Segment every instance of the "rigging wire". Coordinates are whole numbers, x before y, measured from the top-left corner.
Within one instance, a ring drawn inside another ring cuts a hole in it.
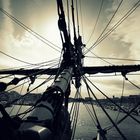
[[[74,125],[74,129],[76,129],[76,127],[78,116],[79,115],[75,114],[75,118],[77,118],[75,121]],[[74,110],[80,110],[78,108],[80,107],[76,107],[76,109]],[[88,88],[89,90],[89,85]],[[75,133],[74,131],[74,133],[73,136]],[[80,111],[76,111],[78,112]],[[75,112],[75,113],[76,113],[77,112]],[[73,137],[74,139],[74,136]]]
[[[80,102],[76,103],[78,102],[73,102],[71,108],[69,112],[70,112],[71,120],[72,132],[71,136],[71,140],[73,140],[75,135],[76,128],[78,117],[80,105]],[[77,89],[75,83],[74,86],[76,89],[76,93],[75,94],[74,99],[78,99],[79,101],[80,97],[81,90],[82,89],[78,88]]]
[[[92,36],[94,35],[95,31],[96,28],[100,17],[101,12],[103,8],[103,6],[104,0],[101,0],[101,4],[99,10],[95,24],[92,31],[86,44],[88,44],[91,39]]]
[[[115,73],[114,75],[109,75],[107,74],[99,75],[92,76],[90,75],[86,77],[109,77],[118,76],[122,76],[122,74],[117,74]],[[135,76],[136,75],[140,75],[140,73],[138,74],[128,74],[126,75],[131,75]]]
[[[24,101],[23,99],[22,103],[17,111],[16,116],[18,114],[21,109],[22,106],[24,102]],[[9,115],[11,115],[13,110],[15,109],[15,105],[14,104],[10,112],[9,111]],[[23,84],[19,93],[21,96],[21,94],[23,90],[24,84]],[[25,80],[24,81],[25,83]]]
[[[30,80],[27,81],[22,83],[14,87],[7,90],[5,91],[7,92],[12,91],[12,90],[17,88],[23,85],[24,84],[28,83]]]
[[[95,126],[99,129],[102,129],[101,125],[98,118],[94,107],[92,102],[90,101],[91,106],[96,120],[97,124],[97,126]],[[91,97],[90,92],[88,86],[86,84],[87,92],[90,99]]]
[[[39,63],[35,63],[35,64],[27,62],[28,61],[24,61],[15,57],[12,56],[2,51],[0,51],[0,53],[10,58],[23,63],[27,64],[29,64],[23,67],[32,66],[36,66],[40,64],[44,64],[45,63],[53,61],[52,60]],[[13,68],[17,68],[19,67],[15,67]],[[0,70],[4,70],[2,69],[0,69]],[[3,69],[6,70],[8,69]],[[54,58],[53,60],[55,60]],[[56,59],[57,61],[57,58]]]
[[[37,86],[29,91],[25,94],[14,100],[6,104],[9,105],[14,104],[16,102],[20,100],[29,94],[33,91],[37,89],[43,85],[47,83],[46,82],[50,81],[52,76],[49,76],[47,79]]]
[[[120,102],[120,106],[122,106],[122,102],[123,98],[122,99],[124,92],[125,82],[125,78],[123,76],[123,80],[122,93]],[[115,123],[118,124],[118,119],[120,114],[120,110],[119,108],[115,121]],[[105,128],[107,130],[109,130],[115,126],[110,126]]]
[[[103,35],[106,30],[110,24],[117,13],[122,4],[123,0],[121,0],[121,1],[118,6],[111,18],[108,23],[104,29],[95,42],[92,46],[93,46],[99,41],[97,40],[101,40],[100,39]],[[90,50],[92,49],[93,48],[89,49],[86,53]]]
[[[113,125],[116,129],[120,135],[124,140],[128,140],[127,139],[124,135],[120,130],[116,124],[115,123],[110,116],[106,111],[105,109],[100,102],[93,92],[89,85],[88,84],[86,80],[87,78],[86,79],[83,75],[83,80],[84,82],[87,86],[95,99],[105,114]]]
[[[38,75],[42,72],[45,71],[46,71],[46,69],[42,69],[44,70],[41,70],[37,72],[31,74],[27,76],[26,76],[23,78],[21,79],[23,80],[31,76]],[[26,83],[30,81],[31,80],[29,80],[25,82],[12,88],[7,90],[7,92],[8,92],[21,86]],[[52,68],[56,66],[57,66],[57,64],[51,67],[49,68]],[[51,69],[48,71],[51,72]]]
[[[72,115],[73,113],[74,108],[73,110],[75,103],[75,102],[73,102],[71,108],[69,112],[71,117],[72,116],[74,115]],[[77,99],[77,91],[74,97],[74,99]]]
[[[99,41],[97,41],[88,49],[89,50],[84,53],[85,54],[87,54],[89,51],[90,50],[94,48],[99,44],[111,34],[115,29],[119,27],[119,25],[120,25],[134,12],[140,5],[140,0],[136,3],[135,4],[129,11],[128,9],[128,11],[114,26],[110,29],[99,39],[97,40]]]
[[[91,53],[95,56],[97,56],[94,58],[97,58],[111,65],[113,65],[113,64],[101,57],[97,55],[90,50]],[[88,50],[86,46],[85,48]]]
[[[99,58],[110,60],[116,60],[129,61],[140,61],[139,59],[127,59],[121,58],[109,57],[101,57]],[[84,56],[88,58],[93,58],[93,59],[98,57],[90,56]]]
[[[34,70],[39,69],[40,71],[38,72],[41,72],[42,70],[42,72],[46,69],[48,68],[49,70],[49,68],[54,67],[58,68],[57,67],[58,61],[59,60],[55,61],[49,64],[44,64],[39,66],[33,67],[30,66],[29,68],[29,64],[27,68],[28,68],[28,69],[17,67],[13,67],[14,69],[9,68],[7,69],[1,69],[0,72],[7,71],[13,71],[11,70],[15,71],[14,70],[18,71],[23,70]],[[41,69],[40,68],[46,67],[47,65],[47,68]],[[34,72],[34,74],[39,74],[36,72]],[[17,74],[11,74],[11,75],[12,76]],[[33,75],[29,75],[26,77],[31,76]],[[7,78],[6,77],[5,75],[3,78]],[[10,77],[10,74],[9,76],[6,76],[9,77]],[[4,75],[2,74],[0,74],[0,75]],[[49,66],[50,67],[48,67],[48,66]],[[16,69],[17,68],[19,69]]]
[[[76,39],[76,33],[75,22],[74,9],[74,2],[75,1],[71,0],[71,5],[72,17],[73,28],[74,36],[74,42]]]
[[[63,50],[62,48],[61,53],[59,59],[58,68],[57,72],[55,76],[54,81],[55,81],[58,76],[59,75],[61,70],[62,70],[61,65],[61,59],[63,56]]]
[[[81,19],[80,17],[81,23],[81,28],[82,32],[81,30],[82,34],[83,41],[84,43],[84,31],[83,24],[83,20],[82,7],[82,2],[83,1],[79,0],[80,10],[80,15]]]
[[[0,79],[8,78],[14,75],[10,74],[5,76],[0,77]]]
[[[11,115],[11,117],[15,117],[18,116],[18,117],[22,115],[24,116],[20,117],[23,121],[23,119],[24,117],[33,110],[35,109],[35,106],[33,105],[27,109],[23,112],[16,115]]]
[[[75,104],[74,110],[73,113],[74,111],[73,115],[72,128],[71,140],[73,140],[75,135],[76,129],[78,119],[80,104],[80,102],[76,103]],[[79,94],[81,91],[81,90],[77,88],[76,90],[78,91],[76,91],[77,97],[79,100]],[[79,92],[79,90],[80,90],[80,91]]]
[[[11,81],[11,82],[6,85],[8,86],[14,84],[14,83],[11,83],[16,79],[16,81],[14,82],[16,82],[15,85],[19,83],[21,81],[27,78],[28,78],[32,79],[30,77],[34,76],[34,79],[36,75],[43,75],[41,73],[45,71],[46,71],[46,69],[42,69],[38,71],[31,74],[28,74],[27,76],[20,78],[16,78]],[[49,68],[52,68],[56,66],[58,65],[56,64],[53,66]],[[52,69],[48,70],[51,71],[51,70]],[[18,86],[17,85],[17,87],[18,87]],[[15,88],[15,87],[14,86],[14,88]],[[12,87],[12,89],[13,89],[13,88]],[[10,90],[11,90],[11,89],[10,88]]]
[[[37,104],[40,102],[42,97],[36,101],[34,105],[33,105],[29,108],[23,112],[18,114],[17,116],[19,116],[23,115],[21,119],[23,119],[27,114],[28,113],[29,113],[35,109]],[[51,76],[45,80],[44,82],[47,81],[46,82],[50,81],[51,80]],[[47,89],[48,92],[50,89]],[[46,92],[45,90],[44,94]],[[48,95],[50,94],[49,92]],[[38,89],[37,87],[36,89]],[[43,84],[43,83],[42,82],[42,84]],[[43,95],[42,94],[42,96],[43,96]],[[25,121],[26,121],[26,120],[25,119]],[[47,80],[48,79],[48,81]]]
[[[85,107],[91,119],[92,120],[94,125],[97,126],[96,121],[95,123],[95,118],[93,113],[90,109],[86,103],[84,103],[83,99],[82,101],[83,98],[81,94],[80,93],[80,98],[82,99],[80,99],[83,104]]]
[[[139,89],[140,89],[140,87],[131,81],[127,78],[126,80],[134,86]]]
[[[118,6],[114,13],[113,14],[107,25],[106,25],[104,29],[100,35],[97,39],[96,41],[98,41],[102,36],[108,27],[109,25],[110,24],[117,13],[122,4],[123,0],[121,0],[121,1]]]
[[[5,92],[13,91],[12,90],[17,88],[23,85],[24,84],[28,83],[30,80],[27,81],[22,83],[12,88],[11,88]]]
[[[77,22],[77,27],[78,37],[80,35],[79,30],[80,26],[79,28],[79,15],[78,4],[78,0],[76,0],[76,10]]]
[[[130,115],[140,104],[140,102],[139,102],[134,106],[135,107],[131,109],[128,113],[129,114],[127,114],[118,121],[117,124],[118,125],[122,122],[129,116],[130,116]],[[113,126],[106,128],[107,131],[113,128]],[[140,124],[140,123],[139,122],[139,124]]]
[[[111,18],[108,23],[105,27],[104,29],[97,39],[93,45],[96,44],[97,41],[101,38],[108,27],[117,13],[122,4],[123,0],[121,0],[121,1],[118,6]],[[89,50],[90,50],[90,49],[89,48]]]
[[[10,55],[2,51],[0,51],[0,53],[10,58],[23,63],[31,65],[35,65],[35,64],[27,62],[17,58]]]
[[[71,120],[73,120],[74,116],[74,115],[75,111],[74,113],[75,109],[75,105],[76,103],[74,101],[73,103],[69,112],[70,112]],[[77,91],[74,97],[74,99],[77,99],[78,97],[78,93]]]
[[[41,35],[34,31],[30,28],[28,27],[16,18],[10,14],[2,8],[0,8],[0,11],[3,13],[12,20],[16,23],[21,27],[31,34],[38,39],[44,43],[58,52],[59,52],[61,51],[57,49],[61,47],[57,46],[45,38],[41,36]]]
[[[97,126],[95,120],[94,114],[93,113],[90,109],[86,103],[84,103],[82,99],[83,99],[83,98],[80,92],[79,93],[79,98],[81,102],[82,102],[90,116],[95,126]],[[74,99],[78,98],[76,97],[77,95],[76,93]],[[73,107],[74,101],[71,108],[72,111]],[[75,88],[77,87],[75,86],[74,84]],[[70,112],[71,112],[71,111],[70,110]]]
[[[140,124],[140,121],[126,111],[120,106],[113,101],[112,99],[107,96],[107,94],[106,94],[102,91],[94,84],[93,85],[93,81],[92,83],[85,75],[86,78],[91,84],[92,85],[101,93],[103,94],[101,95],[104,95],[109,101],[115,105],[121,110],[128,115],[134,120],[138,123]]]
[[[36,67],[32,67],[35,66],[42,66],[43,68],[44,65],[41,64],[45,64],[45,66],[49,66],[52,64],[54,63],[52,62],[57,62],[58,60],[58,58],[57,58],[47,61],[42,62],[33,64],[34,65],[31,64],[19,66],[15,67],[8,68],[4,69],[6,68],[2,69],[0,69],[0,71],[14,70],[15,68],[16,70],[19,69],[32,68],[38,68]]]
[[[125,78],[123,77],[122,90],[121,99],[119,104],[120,104],[121,107],[123,102],[123,98],[125,87]],[[116,117],[115,122],[117,123],[120,113],[120,109],[119,108],[118,113]]]
[[[19,114],[20,111],[24,103],[25,99],[26,98],[23,98],[20,106],[16,114],[16,115]],[[20,91],[20,96],[22,92],[24,87],[24,85],[23,83],[21,90]]]
[[[67,16],[68,24],[68,28],[69,38],[71,36],[70,27],[70,16],[69,12],[70,14],[69,5],[69,0],[67,0]]]

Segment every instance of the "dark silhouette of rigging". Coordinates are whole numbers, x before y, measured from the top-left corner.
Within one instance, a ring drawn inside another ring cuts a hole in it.
[[[0,82],[0,91],[6,90],[8,86],[13,85],[17,85],[19,82],[28,78],[30,82],[27,91],[27,93],[20,98],[15,100],[8,104],[8,105],[13,103],[25,96],[31,92],[29,89],[30,85],[34,83],[38,75],[53,75],[55,76],[53,84],[51,86],[47,87],[41,98],[37,101],[33,107],[32,107],[21,115],[31,112],[25,121],[16,116],[12,117],[6,112],[4,107],[0,104],[0,110],[2,114],[2,118],[0,118],[0,129],[2,133],[0,135],[0,139],[7,140],[11,139],[16,140],[33,140],[31,139],[40,140],[69,140],[74,138],[77,123],[79,108],[79,104],[74,106],[74,111],[72,116],[74,119],[73,123],[70,122],[70,118],[68,111],[68,104],[69,96],[71,93],[71,84],[73,83],[76,89],[76,97],[80,97],[81,83],[82,79],[87,88],[90,97],[91,93],[101,108],[120,135],[124,140],[127,139],[99,101],[90,87],[88,83],[92,82],[84,75],[87,74],[91,75],[99,73],[115,73],[119,72],[126,78],[127,73],[133,72],[140,71],[140,65],[133,65],[111,66],[105,66],[87,67],[83,65],[84,54],[88,53],[90,50],[96,46],[104,39],[126,19],[138,6],[138,3],[135,4],[130,11],[111,28],[106,34],[102,34],[92,46],[83,54],[83,49],[85,46],[82,41],[82,37],[79,31],[79,22],[77,0],[76,3],[76,8],[78,29],[76,33],[75,16],[75,7],[74,2],[75,1],[71,0],[71,15],[73,26],[74,37],[73,39],[73,44],[71,40],[70,29],[70,22],[67,26],[63,4],[62,0],[57,0],[58,26],[60,33],[62,41],[62,60],[59,67],[55,68],[45,68],[27,69],[5,70],[1,70],[0,75],[4,75],[8,74],[13,75],[22,75],[22,78],[16,78],[16,77],[9,82],[10,83]],[[106,136],[107,130],[103,129],[100,124],[93,106],[92,107],[95,117],[97,124],[98,133],[103,140],[107,140]],[[22,26],[27,30],[28,28],[6,12],[5,10],[1,9],[0,10],[4,13],[10,18],[15,21]],[[131,116],[131,113],[124,111],[121,107],[116,104],[119,108],[123,110],[126,115],[122,120],[119,120],[118,124],[124,119],[129,116],[136,121],[140,123],[135,117]],[[93,84],[92,85],[106,97],[110,100],[104,93]],[[122,0],[116,11],[107,26],[108,26],[115,15],[120,6],[122,2]],[[34,32],[30,29],[32,33],[37,35],[38,38],[44,39],[38,34]],[[70,123],[73,124],[73,132],[71,129]],[[35,88],[38,88],[46,82],[44,82]],[[55,45],[49,42],[51,46],[56,47]],[[93,117],[93,113],[89,114]],[[6,132],[8,132],[8,136],[7,137]],[[58,51],[58,49],[54,48]],[[90,112],[90,108],[88,111]]]

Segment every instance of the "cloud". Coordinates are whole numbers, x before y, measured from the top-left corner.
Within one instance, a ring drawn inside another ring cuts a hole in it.
[[[3,5],[3,8],[16,17],[25,24],[51,41],[56,44],[59,39],[59,32],[56,33],[57,27],[57,20],[58,18],[56,8],[56,1],[40,0],[38,3],[38,0],[4,0],[0,0],[0,4]],[[1,18],[0,27],[0,46],[3,51],[13,56],[26,61],[33,63],[49,60],[55,58],[59,56],[59,54],[51,49],[24,30],[9,19],[5,15],[0,14],[0,20]],[[128,19],[112,34],[102,43],[100,45],[95,51],[99,56],[115,57],[124,58],[139,58],[139,38],[140,34],[139,33],[140,27],[138,27],[139,23],[139,19],[136,18],[139,16],[139,9]],[[92,0],[87,4],[91,5],[89,6],[85,4],[85,10],[83,8],[84,28],[88,39],[89,33],[93,28],[93,24],[95,21],[95,16],[98,12],[92,9],[98,9],[99,5],[99,1],[97,0],[95,5]],[[100,18],[98,26],[94,37],[99,35],[104,28],[115,9],[120,1],[116,0],[107,0],[104,4],[102,15]],[[120,79],[116,80],[110,79],[105,79],[104,81],[101,79],[97,79],[96,82],[100,88],[109,93],[111,97],[113,93],[114,94],[121,95],[122,82]],[[122,16],[135,1],[131,1],[125,0],[123,5],[120,11],[115,18],[111,24],[110,27]],[[0,64],[4,66],[5,64],[7,67],[20,66],[23,65],[15,61],[0,54],[1,59],[0,60]],[[94,61],[88,60],[85,64],[90,63],[90,65],[109,65],[100,60],[98,61]],[[135,88],[133,87],[130,88],[130,85],[126,85],[126,90],[128,90],[127,94]],[[126,64],[125,62],[115,61],[111,61],[112,64]],[[85,3],[85,0],[82,1]]]
[[[3,5],[3,2],[4,1],[0,0],[0,9]],[[1,21],[4,19],[2,18],[4,18],[2,13],[0,13],[0,19],[2,19]],[[0,22],[0,30],[3,26],[3,23],[4,22]]]
[[[96,51],[95,49],[96,54],[100,54],[99,56],[115,57],[120,58],[126,58],[139,59],[140,46],[139,48],[140,25],[139,27],[140,20],[139,18],[140,8],[138,8],[135,12],[122,23],[110,36],[106,38],[106,40],[101,43],[97,48]],[[119,96],[121,95],[122,85],[122,81],[118,80],[115,80],[112,78],[104,80],[100,79],[95,81],[98,82],[99,87],[105,91],[109,91],[108,93],[112,95],[113,94],[118,94]],[[132,1],[128,0],[124,0],[124,1],[121,7],[117,13],[117,14],[113,20],[109,27],[110,28],[125,14],[128,10],[129,9],[133,6],[136,1],[137,0]],[[110,4],[111,2],[112,4],[111,8],[108,7],[106,10],[107,17],[108,21],[114,12],[120,0],[114,0],[116,1],[110,0]],[[131,83],[126,82],[125,89],[125,95],[134,94],[138,94],[139,92],[139,90],[135,87],[130,84]],[[114,64],[137,64],[137,62],[115,61],[110,61]],[[132,82],[137,83],[135,84],[139,83],[138,80],[139,76],[134,76],[130,78],[132,78]]]
[[[112,35],[112,39],[121,43],[121,45],[120,43],[122,49],[121,50],[119,46],[118,49],[120,49],[120,53],[122,53],[122,55],[128,53],[127,58],[129,57],[134,59],[138,59],[139,57],[140,48],[139,47],[140,26],[139,25],[140,20],[139,18],[140,8],[137,8],[134,13],[123,22],[115,31]],[[115,17],[111,25],[112,26],[125,14],[128,10],[129,9],[134,5],[136,1],[135,0],[133,1],[125,0],[122,4],[122,5],[119,11]],[[110,11],[115,9],[117,4],[117,1],[114,1],[112,6],[112,10],[111,8]],[[127,55],[124,55],[124,59],[125,57]]]
[[[56,10],[54,10],[54,2],[50,0],[50,1],[39,0],[41,1],[37,2],[37,0],[19,0],[11,0],[11,4],[10,5],[12,12],[13,15],[22,22],[30,28],[34,30],[35,30],[39,31],[39,26],[45,21],[49,22],[51,14],[52,16],[55,11],[56,13]],[[20,27],[18,25],[14,24],[14,36],[22,36],[23,33],[24,35],[25,30],[24,30]]]
[[[131,41],[125,41],[124,39],[127,31],[128,33],[130,26],[128,28],[123,22],[122,26],[123,25],[129,29],[124,29],[124,27],[121,27],[121,26],[112,33],[100,43],[99,44],[99,45],[94,48],[96,49],[93,49],[93,52],[99,56],[109,57],[126,58],[133,58],[132,55],[132,48],[133,42]],[[114,13],[117,7],[120,2],[120,0],[114,0],[116,1],[111,0],[105,1],[101,16],[98,24],[98,29],[96,34],[97,38],[104,29],[108,23],[110,19]],[[132,2],[129,2],[125,0],[122,4],[122,5],[111,23],[105,33],[116,23],[129,8],[133,5]],[[130,62],[122,61],[107,60],[111,63],[115,65],[120,64],[130,64]],[[99,64],[105,65],[109,65],[108,64],[102,61],[101,63],[99,60]],[[125,32],[125,34],[121,32],[124,30]],[[124,8],[125,6],[125,10],[123,10]]]
[[[0,29],[0,44],[1,50],[10,55],[25,61],[33,63],[38,63],[40,62],[49,60],[54,58],[54,56],[60,56],[55,51],[40,41],[23,29],[16,24],[10,19],[1,13],[0,15],[1,20]],[[10,13],[14,16],[33,29],[35,28],[37,32],[41,31],[42,32],[45,38],[46,32],[47,34],[47,29],[51,30],[50,27],[46,27],[50,20],[52,23],[52,19],[50,16],[54,14],[54,11],[50,11],[54,5],[55,4],[50,1],[46,1],[42,0],[38,2],[35,0],[30,1],[26,0],[25,1],[21,0],[6,0],[0,1],[3,9]],[[5,66],[7,66],[11,67],[20,65],[22,64],[3,55],[4,54],[0,54],[1,60],[0,59],[1,63],[4,59],[5,61]],[[49,39],[53,37],[49,33],[48,33]],[[47,9],[45,8],[46,6],[47,4]],[[47,18],[47,20],[44,19]],[[59,39],[59,37],[56,38]],[[43,22],[43,27],[42,25]]]

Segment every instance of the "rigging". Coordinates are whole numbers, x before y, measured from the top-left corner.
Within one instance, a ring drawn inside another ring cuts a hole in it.
[[[90,50],[94,48],[99,44],[105,39],[117,28],[132,14],[140,5],[140,1],[138,1],[138,2],[134,4],[134,5],[121,19],[110,29],[101,37],[88,49],[89,50],[85,52],[84,55],[88,53],[89,51]]]
[[[86,44],[88,44],[95,32],[95,30],[97,26],[101,13],[101,12],[103,8],[103,6],[104,0],[101,0],[101,5],[100,6],[98,15],[94,26],[92,31]]]
[[[119,128],[118,125],[129,116],[138,123],[140,123],[140,121],[131,114],[136,108],[140,103],[139,103],[132,109],[128,112],[119,105],[114,102],[105,93],[89,80],[85,74],[108,73],[114,73],[119,72],[128,80],[125,75],[131,72],[140,71],[140,65],[109,66],[87,67],[83,66],[83,61],[84,57],[82,48],[83,49],[85,45],[82,42],[82,37],[80,36],[79,25],[78,1],[76,0],[76,6],[77,20],[78,30],[76,30],[75,19],[75,7],[74,2],[75,1],[71,0],[71,12],[73,25],[74,37],[74,44],[71,43],[70,29],[70,25],[67,26],[65,14],[62,0],[57,0],[57,10],[59,19],[58,20],[58,26],[60,33],[62,41],[62,49],[59,61],[55,66],[59,66],[57,67],[52,66],[52,67],[42,69],[43,66],[40,64],[38,68],[32,69],[4,70],[0,71],[1,75],[5,74],[24,75],[24,77],[19,78],[15,78],[10,82],[5,84],[1,83],[1,90],[2,86],[6,89],[10,85],[17,85],[20,81],[25,79],[30,78],[27,82],[31,81],[30,82],[26,93],[20,97],[8,103],[10,105],[14,103],[28,95],[28,94],[37,89],[51,80],[52,75],[55,75],[52,83],[43,93],[40,99],[36,101],[36,103],[24,112],[20,113],[19,111],[15,116],[11,116],[7,114],[4,108],[0,105],[0,110],[3,116],[3,121],[0,117],[0,121],[5,128],[5,129],[0,131],[5,132],[9,129],[8,133],[12,135],[13,139],[20,139],[17,137],[23,137],[23,139],[32,139],[37,136],[38,136],[37,140],[50,139],[50,137],[54,140],[58,140],[62,139],[67,140],[74,140],[78,118],[79,112],[80,102],[73,104],[70,111],[71,117],[71,121],[72,131],[70,131],[70,117],[68,111],[68,102],[69,96],[71,92],[71,84],[73,83],[76,89],[75,98],[78,98],[80,101],[81,93],[81,85],[83,81],[85,85],[89,96],[89,97],[93,96],[96,101],[112,124],[112,126],[105,129],[103,129],[98,118],[93,104],[91,102],[92,111],[85,105],[92,119],[96,121],[96,126],[98,130],[98,134],[105,140],[107,139],[106,133],[110,128],[114,127],[123,139],[126,140],[126,137]],[[116,123],[111,117],[97,97],[91,88],[90,84],[98,91],[103,95],[112,103],[125,113],[127,114]],[[112,31],[118,27],[139,5],[139,0],[126,14],[111,29],[110,31]],[[48,78],[33,89],[29,89],[30,85],[34,83],[35,79],[44,74],[51,75]],[[100,43],[110,32],[106,32],[105,34],[100,37],[96,43]],[[122,2],[122,0],[118,7],[109,22],[112,22],[111,21],[117,12]],[[24,25],[10,15],[9,16],[13,19],[19,24]],[[23,115],[20,121],[16,121],[17,117]],[[68,11],[68,24],[70,24],[69,13]],[[69,4],[67,0],[67,9],[69,12]],[[24,86],[26,82],[25,80],[20,86]],[[28,112],[30,113],[28,117],[25,117]],[[6,120],[8,120],[9,125],[7,125]],[[30,28],[29,30],[34,34],[34,33]],[[88,52],[92,48],[89,48]],[[60,59],[62,54],[62,60]],[[4,134],[2,132],[0,136]],[[18,133],[20,135],[14,135]],[[22,26],[25,28],[27,26]],[[99,57],[97,58],[104,59]],[[35,33],[37,36],[39,35]],[[27,119],[23,119],[24,117]],[[69,130],[67,133],[67,129]],[[12,125],[17,124],[18,125]]]
[[[1,8],[0,7],[0,11],[3,13],[16,23],[21,27],[31,34],[32,35],[44,43],[58,52],[59,52],[61,51],[57,49],[59,48],[60,50],[60,47],[51,42],[45,38],[41,36],[41,35],[34,31],[30,28],[28,27],[16,18],[3,9]]]

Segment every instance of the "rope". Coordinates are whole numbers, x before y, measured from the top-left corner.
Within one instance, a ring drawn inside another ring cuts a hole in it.
[[[108,27],[109,25],[112,21],[119,9],[120,8],[123,1],[124,0],[121,0],[121,1],[118,6],[111,18],[106,26],[100,35],[97,39],[93,45],[97,43],[96,42],[98,42],[98,41],[102,36]],[[89,50],[91,50],[90,48]],[[86,51],[86,53],[87,53],[87,52]]]
[[[118,26],[122,24],[136,9],[140,6],[140,0],[125,14],[110,30],[109,30],[99,39],[88,49],[88,51],[83,54],[87,54],[89,51],[90,50],[94,48],[105,39],[117,28],[118,28]]]
[[[30,63],[17,58],[10,55],[2,51],[0,51],[0,53],[10,58],[15,60],[26,64],[35,65],[35,64]]]
[[[0,77],[0,79],[8,78],[14,75],[11,74],[9,75],[8,75]]]
[[[70,31],[70,17],[69,10],[70,12],[69,7],[69,0],[67,0],[67,14],[68,26],[68,32],[70,37],[71,32]]]
[[[17,69],[15,70],[20,69],[22,69],[29,68],[27,69],[32,68],[38,68],[39,65],[39,69],[41,65],[42,67],[45,66],[49,66],[53,64],[53,63],[58,61],[58,58],[56,58],[48,61],[46,61],[42,62],[33,64],[33,65],[31,64],[25,65],[14,67],[12,67],[4,69],[0,69],[0,71],[5,71],[12,70]],[[34,65],[35,67],[32,66]],[[43,65],[44,64],[46,65]]]
[[[7,84],[6,83],[7,87],[6,88],[10,85],[16,85],[21,81],[28,78],[29,77],[35,77],[35,76],[40,74],[45,71],[47,70],[45,69],[43,69],[37,72],[35,72],[24,77],[20,78],[15,78]],[[17,86],[12,88],[8,90],[7,91],[7,92],[18,87],[19,87],[19,85]],[[53,67],[56,66],[55,64]],[[52,69],[48,70],[51,71],[51,70]],[[50,68],[52,68],[51,66]],[[25,81],[24,83],[26,83]],[[22,84],[21,83],[21,85],[22,85]]]
[[[16,114],[17,115],[18,115],[24,103],[25,99],[24,97],[22,100],[22,102],[19,109],[18,110]],[[20,91],[20,96],[23,90],[24,84],[23,84]]]
[[[127,81],[137,88],[140,89],[140,87],[131,81],[127,78]]]
[[[51,77],[53,76],[49,76],[49,78],[48,78],[43,82],[28,92],[17,99],[14,100],[6,104],[9,105],[13,104],[27,95],[38,88],[43,85],[50,80],[51,80]],[[24,84],[25,84],[25,82],[20,85],[20,86]],[[28,82],[27,80],[26,84]],[[11,90],[14,88],[10,89]],[[18,85],[18,87],[19,87],[19,86]],[[9,90],[8,89],[8,91],[9,91]]]
[[[31,34],[38,39],[49,46],[50,47],[59,52],[61,52],[59,50],[55,48],[55,47],[59,48],[59,47],[54,44],[46,39],[46,38],[43,37],[36,32],[31,29],[24,24],[16,18],[3,9],[1,8],[0,7],[0,11],[5,14],[5,15],[11,19],[21,27]],[[52,46],[56,46],[54,47]],[[50,43],[47,43],[48,42]]]
[[[91,53],[95,56],[97,57],[95,58],[98,58],[107,63],[111,65],[114,65],[108,61],[107,61],[103,58],[97,55],[90,50]],[[86,46],[85,48],[88,50],[88,48]]]
[[[124,121],[129,115],[130,117],[130,115],[140,104],[140,102],[136,104],[134,108],[129,111],[128,114],[127,114],[117,122],[117,125]],[[106,130],[109,130],[113,128],[113,126],[106,128]],[[139,122],[139,124],[140,124],[140,123]]]
[[[101,57],[99,58],[111,60],[116,60],[129,61],[138,61],[139,63],[140,60],[136,59],[129,59],[119,58],[107,57]],[[91,58],[97,58],[99,57],[90,56],[86,56],[84,57]]]
[[[17,99],[14,100],[10,103],[7,104],[13,104],[19,100],[20,100],[26,96],[33,91],[37,89],[43,85],[47,82],[49,82],[51,76],[48,78],[43,82],[37,86],[33,89],[28,92]],[[31,111],[35,108],[34,105],[32,106],[24,112],[23,113],[19,113],[19,111],[16,115],[16,116],[20,116],[24,114],[25,114],[25,115]],[[23,115],[22,119],[24,117]],[[20,109],[21,109],[21,108],[20,107]],[[32,110],[32,108],[33,108],[33,109]]]
[[[82,3],[81,2],[83,1],[79,0],[80,10],[80,15],[81,19],[80,17],[81,21],[81,27],[82,33],[83,41],[84,43],[84,34],[83,25],[83,21],[82,8]]]
[[[106,111],[102,105],[93,92],[86,81],[86,80],[83,76],[83,80],[87,86],[94,97],[101,108],[108,118],[113,125],[116,129],[120,135],[124,140],[128,140],[127,139],[124,135],[120,130],[116,124],[114,122],[110,116]]]
[[[76,34],[75,23],[74,10],[74,2],[75,1],[71,0],[72,6],[71,5],[72,16],[73,28],[74,36],[74,40],[76,40]]]
[[[114,77],[118,76],[122,76],[122,74],[118,74],[115,73],[112,75],[107,74],[99,75],[92,76],[90,75],[86,77],[111,77],[116,76]],[[126,74],[129,75],[140,75],[140,73],[136,74]]]
[[[79,18],[78,5],[78,0],[76,0],[76,9],[77,21],[77,31],[78,29],[77,33],[78,31],[78,37],[80,35],[79,30]]]
[[[88,106],[88,105],[85,104],[81,99],[83,98],[79,92],[80,99],[81,97],[80,101],[82,102],[90,116],[95,126],[97,126],[95,120],[94,122],[95,118],[94,115]],[[70,112],[71,115],[72,110],[75,110],[73,109],[74,103],[75,102],[73,102]],[[77,98],[77,94],[76,93],[74,98]],[[75,87],[76,89],[76,86]]]
[[[93,112],[97,123],[97,127],[101,128],[101,125],[99,121],[94,107],[92,102],[90,100],[90,103],[92,107]],[[89,98],[90,97],[91,98],[90,92],[88,86],[86,85],[87,90]]]
[[[88,40],[86,44],[88,44],[91,39],[91,38],[94,34],[96,27],[98,23],[101,12],[103,8],[103,6],[104,0],[101,0],[101,4],[99,10],[97,18],[93,29]]]
[[[81,101],[85,107],[93,122],[96,127],[97,125],[95,121],[95,118],[93,113],[90,109],[87,104],[82,101],[83,97],[81,95],[80,93],[80,95]]]
[[[140,121],[134,117],[130,114],[128,114],[130,113],[126,111],[121,107],[117,104],[111,99],[107,96],[108,95],[104,93],[94,84],[86,77],[86,79],[98,90],[101,94],[102,92],[102,96],[103,94],[109,101],[115,105],[121,110],[128,115],[134,120],[138,123],[140,123]]]
[[[120,106],[122,106],[123,98],[125,86],[125,78],[123,78],[122,91],[120,103]],[[120,110],[119,108],[118,114],[117,114],[115,122],[117,122],[118,119],[120,114]]]
[[[72,131],[71,140],[73,140],[75,135],[76,129],[78,118],[79,111],[80,103],[78,102],[79,103],[75,103],[74,111],[72,112],[74,112],[73,115],[72,120],[73,124],[72,127]],[[77,94],[77,98],[79,98],[79,89],[77,89],[76,94]]]

